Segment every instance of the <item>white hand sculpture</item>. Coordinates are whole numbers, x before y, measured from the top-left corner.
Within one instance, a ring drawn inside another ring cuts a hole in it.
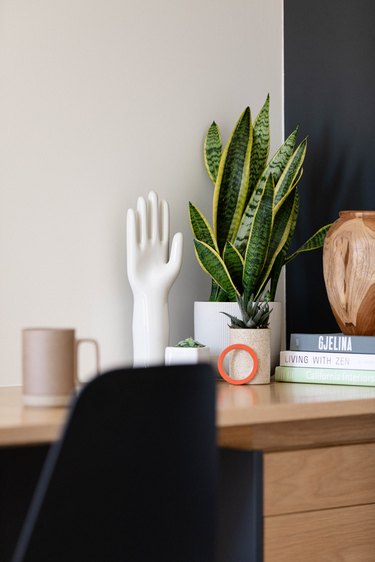
[[[134,298],[133,321],[133,361],[134,367],[146,367],[151,365],[164,363],[165,346],[168,346],[169,332],[168,294],[180,270],[182,261],[183,237],[182,233],[176,233],[173,238],[169,258],[169,207],[167,202],[163,200],[159,203],[157,193],[150,191],[147,202],[143,197],[138,198],[136,211],[129,209],[127,213],[127,271]]]

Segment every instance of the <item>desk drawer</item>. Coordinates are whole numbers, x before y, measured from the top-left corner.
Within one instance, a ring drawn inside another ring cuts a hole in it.
[[[375,503],[375,443],[283,452],[269,453],[264,455],[264,515],[275,515],[346,506]]]
[[[305,513],[266,517],[264,521],[264,562],[374,562],[375,556],[375,505],[367,505],[345,508],[341,508]]]

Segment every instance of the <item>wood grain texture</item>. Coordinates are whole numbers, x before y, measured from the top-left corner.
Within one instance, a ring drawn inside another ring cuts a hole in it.
[[[332,225],[325,239],[323,251],[323,270],[328,298],[334,315],[343,333],[354,335],[375,335],[375,211],[341,211],[339,219]]]
[[[218,434],[219,445],[223,447],[232,447],[240,449],[259,449],[265,452],[314,448],[324,446],[375,442],[375,413],[370,415],[356,416],[348,416],[340,418],[333,418],[306,420],[295,422],[286,422],[249,425],[240,425],[236,427],[219,427]]]
[[[274,516],[265,518],[264,562],[375,562],[375,504],[368,505],[334,509],[298,514]]]
[[[264,454],[264,515],[275,515],[371,503],[375,503],[375,443],[358,445],[331,447],[307,450],[273,453]]]

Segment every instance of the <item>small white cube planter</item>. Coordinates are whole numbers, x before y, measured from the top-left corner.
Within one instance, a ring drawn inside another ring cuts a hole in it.
[[[168,365],[208,363],[210,362],[210,352],[208,346],[202,347],[166,347],[165,352],[165,364]]]

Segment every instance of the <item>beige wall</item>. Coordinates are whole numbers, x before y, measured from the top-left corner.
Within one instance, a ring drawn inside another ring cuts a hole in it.
[[[79,0],[0,0],[0,384],[17,384],[21,381],[20,333],[23,326],[76,326],[79,336],[94,336],[100,341],[104,368],[132,362],[131,329],[132,297],[125,270],[125,217],[127,208],[135,205],[136,198],[154,188],[171,206],[173,231],[182,230],[185,237],[184,264],[170,297],[172,341],[192,335],[193,301],[208,298],[209,283],[194,260],[186,206],[189,198],[208,214],[213,190],[203,168],[202,142],[207,127],[213,119],[218,120],[226,137],[242,109],[249,104],[256,114],[269,91],[271,95],[272,142],[274,150],[283,138],[282,2],[278,0]],[[90,360],[84,357],[85,368],[90,370]]]

